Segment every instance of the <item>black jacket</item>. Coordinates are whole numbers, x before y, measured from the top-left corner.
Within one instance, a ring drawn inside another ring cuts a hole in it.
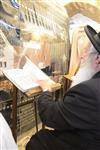
[[[73,87],[66,92],[64,96],[60,101],[56,101],[56,102],[52,100],[52,94],[48,92],[43,93],[40,97],[38,101],[39,114],[41,119],[44,124],[55,129],[55,131],[62,133],[61,135],[60,133],[59,139],[63,140],[65,143],[71,144],[74,148],[74,146],[78,146],[80,150],[84,149],[91,150],[100,150],[100,72],[98,72],[93,78],[87,81],[81,83]]]

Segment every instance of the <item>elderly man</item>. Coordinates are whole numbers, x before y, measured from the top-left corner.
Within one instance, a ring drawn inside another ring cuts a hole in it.
[[[48,92],[44,92],[40,97],[38,101],[38,105],[40,117],[43,123],[48,126],[52,128],[54,128],[54,130],[43,129],[31,137],[30,141],[28,142],[26,146],[26,150],[100,150],[100,33],[98,33],[91,27],[87,25],[86,27],[85,25],[85,31],[87,35],[92,43],[94,47],[93,49],[93,46],[88,54],[89,57],[91,53],[94,56],[88,61],[92,63],[90,65],[92,72],[88,78],[78,84],[75,85],[67,91],[61,101],[55,101],[57,102],[52,101],[52,94]],[[45,89],[45,85],[42,81],[40,86],[44,89]]]

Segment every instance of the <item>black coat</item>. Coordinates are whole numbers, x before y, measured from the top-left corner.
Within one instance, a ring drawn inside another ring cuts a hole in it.
[[[98,72],[93,78],[87,81],[81,83],[73,87],[68,91],[65,94],[63,99],[59,101],[52,101],[52,94],[48,92],[43,93],[40,97],[38,101],[38,105],[40,117],[43,123],[46,125],[55,129],[54,131],[44,130],[39,131],[39,133],[34,136],[33,136],[31,140],[35,141],[36,137],[37,138],[41,146],[33,150],[37,150],[67,150],[100,150],[100,72]]]

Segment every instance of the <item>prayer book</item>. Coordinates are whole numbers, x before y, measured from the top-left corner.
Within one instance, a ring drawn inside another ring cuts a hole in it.
[[[54,81],[39,68],[32,62],[31,61],[28,57],[25,56],[25,62],[23,66],[24,67],[13,69],[3,69],[3,74],[16,86],[19,90],[23,92],[27,92],[29,90],[33,89],[37,87],[41,87],[40,86],[38,81],[44,81],[44,84],[47,84],[51,86],[51,91],[54,90],[55,90],[59,89],[61,85],[59,84],[61,83],[57,83]],[[47,90],[49,89],[45,89],[45,91]]]

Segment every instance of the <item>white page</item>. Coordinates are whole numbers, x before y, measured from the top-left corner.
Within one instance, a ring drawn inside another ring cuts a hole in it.
[[[26,91],[35,87],[39,86],[39,84],[34,81],[29,75],[30,74],[25,74],[25,72],[23,72],[23,69],[10,69],[8,70],[3,70],[3,72],[5,75],[6,76],[7,76],[9,80],[11,80],[13,84],[15,84],[17,88],[21,90],[22,92],[26,92]]]
[[[27,73],[29,73],[32,79],[33,78],[35,79],[33,80],[37,80],[35,81],[40,80],[50,80],[48,81],[54,84],[55,82],[48,77],[50,76],[47,75],[42,71],[34,64],[26,57],[27,62],[26,63],[23,68],[23,69],[25,73],[27,69]]]

